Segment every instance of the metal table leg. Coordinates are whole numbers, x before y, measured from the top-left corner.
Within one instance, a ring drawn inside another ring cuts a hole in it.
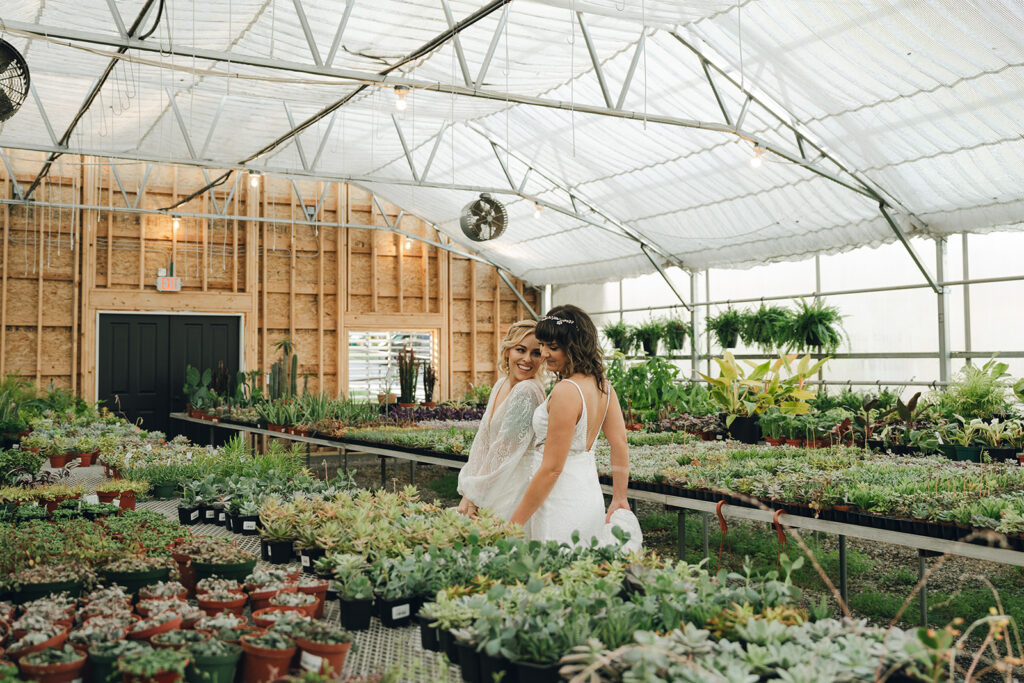
[[[702,537],[704,558],[708,561],[710,557],[709,546],[709,529],[710,513],[702,513]]]
[[[928,618],[927,595],[927,581],[923,582],[919,593],[920,605],[920,626],[927,627]],[[919,564],[919,581],[924,580],[927,570],[926,561],[926,557],[925,553],[919,550],[918,556]]]
[[[839,560],[840,570],[839,585],[840,595],[843,602],[848,604],[848,582],[847,559],[847,539],[845,535],[839,535]]]
[[[386,488],[387,460],[386,456],[380,456],[381,474],[381,488]]]
[[[679,509],[677,513],[677,537],[678,547],[677,545],[678,558],[685,561],[686,541],[686,509]]]
[[[410,473],[410,484],[415,486],[415,481],[416,461],[410,459],[409,463]]]

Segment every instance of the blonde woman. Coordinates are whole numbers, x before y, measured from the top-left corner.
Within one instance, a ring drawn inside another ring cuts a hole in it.
[[[537,322],[530,320],[515,322],[508,331],[500,347],[499,370],[503,375],[494,386],[467,461],[459,475],[458,491],[463,497],[457,509],[461,514],[474,515],[477,508],[487,508],[503,519],[508,519],[519,504],[531,476],[532,461],[527,455],[533,451],[534,437],[532,421],[535,410],[545,399],[544,389],[537,376],[542,364],[539,344],[534,333]]]

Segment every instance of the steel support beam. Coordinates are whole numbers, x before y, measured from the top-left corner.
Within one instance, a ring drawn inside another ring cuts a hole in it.
[[[701,323],[698,306],[690,306],[691,337],[691,352],[690,356],[691,364],[691,380],[696,381],[699,377],[699,352],[698,345],[701,333]],[[690,298],[690,302],[697,302],[698,274],[694,272],[689,272]]]
[[[84,101],[56,145],[58,147],[67,145],[74,130],[101,91],[103,86],[124,53],[129,49],[128,43],[133,42],[146,45],[145,41],[138,40],[134,38],[155,0],[146,0],[130,29],[126,34],[119,36],[123,44],[117,47],[117,55],[112,58],[100,76],[92,85]],[[62,154],[55,152],[50,155],[37,176],[32,182],[23,196],[29,199],[36,188],[49,171],[53,162]],[[119,16],[115,7],[111,7],[115,16]],[[119,27],[119,32],[123,34],[123,22]]]
[[[323,61],[321,57],[304,10],[301,0],[293,0],[293,3],[314,62],[318,66],[323,66]]]
[[[355,4],[357,0],[347,0],[345,9],[336,32],[324,66],[330,67],[340,46],[343,35]]]
[[[941,382],[948,382],[951,374],[951,361],[949,345],[950,334],[949,317],[949,303],[945,288],[940,286],[936,291],[937,309],[939,377]],[[935,242],[936,254],[936,276],[939,282],[944,281],[947,242],[945,238],[937,238]]]
[[[582,11],[576,11],[576,17],[592,63],[605,104],[610,109],[615,108],[606,82],[600,60],[594,44],[592,40]]]
[[[650,254],[646,245],[641,244],[641,249],[647,258],[655,268],[683,306],[688,310],[692,310],[689,304],[685,301],[660,264]]]
[[[732,126],[732,120],[721,94],[716,84],[711,72],[709,63],[707,59],[701,56],[700,61],[703,72],[712,90],[714,96],[725,121],[726,125]]]
[[[444,123],[441,128],[435,139],[435,142],[426,163],[420,176],[417,180],[425,182],[441,142],[448,127],[448,123]]]
[[[616,109],[623,109],[625,99],[629,92],[636,69],[641,55],[645,49],[646,33],[646,27],[642,31],[629,66],[620,91],[619,97],[615,105]]]
[[[418,182],[419,178],[411,152],[410,148],[406,140],[400,123],[396,114],[391,115],[396,130],[406,159],[410,169],[411,174],[414,180]]]
[[[468,87],[473,87],[473,82],[458,33],[455,29],[456,26],[448,0],[441,0],[442,6],[447,23],[452,34],[451,38],[463,78],[464,84]]]
[[[886,221],[897,238],[902,244],[930,286],[936,294],[941,294],[942,287],[938,283],[912,245],[902,229],[889,213],[885,204],[881,201],[878,208]]]
[[[963,289],[964,331],[964,350],[969,353],[972,351],[971,324],[970,281],[969,241],[967,233],[962,233],[962,277],[965,282]],[[971,365],[971,358],[967,357],[966,364]]]
[[[527,310],[534,320],[539,320],[540,316],[538,314],[527,301],[513,284],[505,273],[495,265],[495,271],[502,280],[515,295],[520,302]]]
[[[507,23],[508,11],[508,7],[504,7],[484,58],[481,64],[475,84],[478,88],[483,85],[499,39]]]

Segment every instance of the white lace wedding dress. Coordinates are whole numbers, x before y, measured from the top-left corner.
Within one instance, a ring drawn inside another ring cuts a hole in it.
[[[609,525],[605,523],[605,504],[595,461],[594,448],[597,436],[587,449],[588,423],[586,401],[578,384],[570,380],[562,380],[575,385],[584,403],[581,415],[575,426],[566,462],[551,492],[526,524],[528,538],[545,541],[552,540],[571,544],[573,533],[578,530],[580,543],[588,546],[592,538],[597,537],[601,544],[619,543],[610,530],[616,525],[631,535],[625,547],[626,551],[636,551],[642,547],[642,535],[639,523],[634,514],[627,510],[616,510]],[[532,466],[531,477],[539,468],[548,428],[548,408],[546,399],[533,413],[533,430],[536,434],[536,452],[530,459]],[[607,404],[601,422],[607,417]]]
[[[496,410],[494,404],[500,388],[508,379],[503,377],[494,386],[479,428],[472,445],[467,464],[460,471],[457,490],[480,508],[488,508],[503,519],[508,520],[521,501],[532,476],[534,433],[532,422],[535,410],[544,400],[544,389],[537,379],[519,381]]]

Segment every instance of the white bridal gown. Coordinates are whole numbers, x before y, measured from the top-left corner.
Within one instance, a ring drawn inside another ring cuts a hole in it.
[[[526,531],[531,539],[546,541],[553,540],[571,544],[574,531],[578,531],[580,543],[586,545],[596,536],[602,544],[618,543],[611,531],[613,526],[618,526],[630,534],[630,539],[623,549],[637,552],[642,546],[642,535],[639,522],[630,510],[618,510],[612,514],[612,523],[605,524],[606,511],[593,451],[597,436],[587,449],[588,422],[586,402],[579,385],[571,380],[562,380],[575,385],[584,403],[581,415],[575,426],[566,462],[551,492],[527,523]],[[548,408],[546,399],[533,413],[533,430],[536,434],[536,452],[532,458],[532,476],[539,468],[548,428]],[[607,417],[607,404],[601,422]]]
[[[534,412],[545,399],[543,387],[537,379],[519,381],[499,407],[494,408],[495,399],[507,378],[502,378],[494,386],[479,428],[472,444],[467,464],[460,471],[457,491],[481,508],[488,508],[503,519],[508,520],[521,501],[532,476],[532,460],[529,456],[534,443],[534,430],[532,424]]]

